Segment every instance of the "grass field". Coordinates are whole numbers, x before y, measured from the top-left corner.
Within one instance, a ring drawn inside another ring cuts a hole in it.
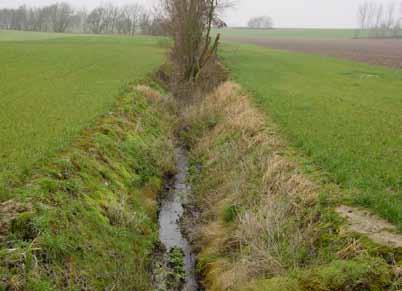
[[[0,30],[0,41],[23,41],[42,40],[58,38],[63,38],[75,36],[72,34],[50,33],[40,32],[27,32],[8,30]]]
[[[311,38],[318,39],[349,39],[355,37],[356,30],[352,29],[296,29],[298,28],[290,29],[285,29],[281,28],[269,30],[259,29],[237,28],[227,28],[223,29],[215,30],[215,32],[221,32],[223,36],[232,37],[249,37],[253,38],[257,37],[268,38]],[[361,36],[365,36],[364,32]]]
[[[293,144],[304,151],[320,168],[329,173],[333,180],[341,185],[349,193],[348,197],[353,203],[370,208],[397,225],[402,230],[402,103],[402,71],[382,68],[351,62],[317,56],[277,51],[246,45],[227,45],[222,54],[225,62],[231,70],[235,79],[254,94],[258,102],[279,124],[285,134]]]
[[[0,36],[3,40],[8,39],[20,40],[25,39],[38,41],[3,41],[0,45],[0,111],[0,201],[4,196],[8,185],[12,184],[21,173],[28,173],[34,164],[47,158],[67,145],[78,132],[90,124],[95,117],[108,111],[120,89],[128,81],[141,79],[161,63],[165,51],[157,45],[158,40],[142,37],[135,38],[113,37],[73,37],[43,40],[41,38],[52,38],[54,35],[12,32],[7,36]]]

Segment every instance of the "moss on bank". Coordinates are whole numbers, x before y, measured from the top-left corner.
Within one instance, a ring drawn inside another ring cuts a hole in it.
[[[192,164],[192,179],[195,209],[200,211],[191,235],[199,254],[198,267],[204,278],[203,282],[207,290],[394,290],[395,280],[390,263],[396,263],[386,259],[399,252],[386,249],[385,253],[375,253],[375,248],[365,243],[364,239],[342,230],[342,222],[333,210],[338,198],[333,192],[336,186],[324,183],[315,169],[308,171],[296,162],[300,157],[291,157],[288,146],[279,136],[276,126],[256,109],[245,92],[237,85],[229,82],[222,85],[212,94],[188,109],[184,117],[189,129],[183,132],[183,137],[191,148]]]
[[[8,210],[8,220],[0,221],[0,290],[150,290],[149,266],[152,250],[157,239],[157,209],[156,196],[163,184],[164,173],[174,171],[173,144],[175,121],[172,104],[160,96],[156,91],[144,86],[138,87],[132,86],[121,95],[112,111],[99,119],[94,127],[83,132],[73,145],[45,167],[37,170],[28,184],[15,190],[14,199],[0,205],[0,212]]]
[[[390,284],[392,278],[389,272],[388,267],[384,261],[377,258],[358,258],[351,260],[336,260],[327,265],[297,272],[286,277],[278,277],[271,279],[259,281],[244,289],[244,291],[259,291],[263,290],[276,291],[291,291],[314,290],[394,290]]]

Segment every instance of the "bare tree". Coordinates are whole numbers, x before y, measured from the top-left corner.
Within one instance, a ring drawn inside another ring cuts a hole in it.
[[[106,33],[113,34],[115,31],[118,18],[119,14],[119,8],[111,3],[110,3],[103,5],[103,15],[102,13],[103,19],[103,32]]]
[[[391,30],[394,26],[396,21],[395,17],[396,15],[396,4],[394,3],[389,3],[387,10],[385,14],[384,22],[384,26],[387,30]]]
[[[104,11],[104,9],[100,7],[97,8],[96,8],[88,15],[87,19],[86,24],[88,28],[91,33],[98,34],[102,32],[104,16],[103,17]]]
[[[148,11],[143,13],[140,19],[140,26],[142,34],[153,35],[171,35],[170,22],[167,16],[162,3],[160,1],[159,5],[155,5],[153,8]]]
[[[132,5],[127,5],[122,8],[122,13],[121,22],[122,20],[124,24],[123,26],[124,30],[123,30],[125,34],[132,35],[133,35],[137,32],[140,25],[141,17],[145,14],[145,10],[142,5],[136,4],[130,4]]]
[[[30,8],[26,6],[22,6],[16,9],[0,9],[0,28],[4,29],[25,30],[55,32],[64,32],[68,31],[73,32],[101,34],[100,33],[133,35],[138,32],[154,34],[163,34],[166,30],[166,18],[162,17],[160,13],[156,14],[152,14],[139,4],[133,4],[120,7],[109,3],[96,8],[88,13],[86,10],[75,10],[69,5],[65,3],[58,3],[53,5],[36,8]]]
[[[139,21],[139,27],[141,31],[141,33],[147,34],[151,34],[150,32],[151,20],[151,16],[149,13],[145,12],[141,14]]]
[[[373,27],[375,34],[376,37],[380,37],[381,36],[382,24],[383,18],[384,8],[383,4],[378,4],[376,9],[374,27]]]
[[[388,34],[389,37],[397,37],[399,33],[399,27],[400,29],[399,21],[399,17],[396,3],[390,3],[387,8],[387,10],[384,16],[383,27],[384,31],[385,31],[384,35]]]
[[[248,26],[249,28],[260,29],[272,29],[273,27],[273,21],[271,17],[267,16],[263,16],[259,17],[255,17],[249,20],[248,22]]]
[[[45,9],[36,9],[34,10],[33,11],[34,16],[33,25],[33,30],[36,31],[47,31],[48,29],[48,25],[49,19]]]
[[[50,19],[53,31],[61,33],[66,32],[67,29],[71,21],[73,13],[73,9],[71,7],[68,3],[58,3],[52,5],[48,7],[48,11],[50,15]]]
[[[10,9],[4,9],[0,10],[0,28],[5,29],[11,29],[11,25],[12,13]]]
[[[358,20],[360,31],[368,31],[368,35],[372,37],[398,37],[400,33],[401,27],[401,16],[397,12],[397,8],[396,3],[390,3],[386,8],[383,4],[379,4],[374,2],[365,2],[359,6],[358,11]],[[358,35],[358,32],[355,34]]]
[[[82,10],[77,10],[71,18],[71,21],[70,28],[72,32],[84,33],[88,31],[86,27],[87,20],[88,14],[86,9],[80,9]]]
[[[394,29],[394,36],[398,37],[402,37],[402,1],[399,6],[399,10],[397,14],[397,18],[396,25]]]
[[[163,0],[164,7],[166,12],[167,23],[169,24],[170,33],[174,41],[174,46],[171,55],[173,61],[177,66],[178,74],[183,81],[194,81],[198,79],[199,74],[216,53],[220,38],[219,34],[213,38],[211,33],[214,22],[218,17],[219,9],[223,9],[226,4],[219,0]]]
[[[12,15],[11,23],[12,21],[12,28],[19,30],[27,30],[27,10],[26,6],[20,6],[17,10],[16,9]]]
[[[369,2],[366,2],[358,6],[358,19],[359,27],[360,31],[358,29],[356,33],[356,37],[357,37],[359,36],[359,32],[368,29],[369,24],[369,20],[370,6]]]

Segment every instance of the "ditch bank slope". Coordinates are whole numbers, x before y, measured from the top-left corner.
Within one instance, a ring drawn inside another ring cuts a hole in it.
[[[118,100],[113,110],[99,119],[94,127],[83,132],[74,144],[45,167],[37,171],[28,184],[14,191],[14,199],[0,204],[0,290],[151,290],[150,266],[154,247],[158,240],[157,211],[157,195],[163,187],[165,174],[174,171],[174,129],[176,121],[172,105],[156,91],[144,86],[131,86]]]
[[[385,290],[399,290],[401,281],[396,272],[401,259],[401,251],[374,244],[364,237],[345,230],[341,218],[334,213],[337,202],[334,185],[325,185],[313,168],[309,172],[297,162],[298,158],[279,136],[277,128],[251,104],[247,95],[237,84],[226,82],[199,103],[192,106],[185,112],[184,119],[188,127],[183,136],[190,148],[192,183],[194,195],[193,209],[196,214],[188,221],[191,231],[190,236],[198,253],[198,268],[203,276],[203,283],[207,290]]]
[[[177,174],[172,201],[184,197],[174,195],[187,184],[187,174],[191,183],[193,196],[190,204],[179,200],[187,209],[184,225],[176,221],[172,225],[178,232],[185,231],[185,239],[190,238],[197,255],[197,266],[203,287],[210,290],[400,290],[401,280],[397,271],[402,259],[401,250],[374,244],[363,236],[344,230],[342,220],[336,213],[337,200],[333,193],[333,187],[323,185],[314,170],[308,173],[297,163],[287,144],[279,137],[276,127],[251,104],[249,97],[238,85],[227,81],[212,93],[182,111],[181,138],[189,147],[189,165],[176,153],[177,164],[184,164]],[[0,290],[153,290],[152,271],[155,247],[160,245],[158,231],[158,194],[163,191],[165,174],[175,172],[175,135],[179,126],[173,103],[148,86],[133,86],[119,99],[113,111],[99,119],[94,127],[84,132],[74,144],[51,163],[36,172],[29,183],[15,191],[14,199],[0,204]],[[184,255],[180,250],[171,256],[180,268],[179,276],[192,271],[184,270]],[[179,284],[168,290],[183,290],[183,277],[179,277]]]

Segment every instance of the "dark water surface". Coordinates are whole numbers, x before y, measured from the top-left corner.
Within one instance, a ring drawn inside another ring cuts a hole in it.
[[[176,165],[177,173],[174,178],[173,188],[169,189],[162,201],[159,217],[159,232],[160,240],[164,245],[168,252],[174,248],[179,248],[183,250],[185,257],[186,282],[183,290],[188,291],[192,291],[199,290],[195,273],[195,256],[192,252],[190,244],[183,234],[180,221],[185,212],[183,206],[191,193],[191,187],[187,184],[188,166],[187,152],[183,148],[178,147],[175,154],[176,158]]]

